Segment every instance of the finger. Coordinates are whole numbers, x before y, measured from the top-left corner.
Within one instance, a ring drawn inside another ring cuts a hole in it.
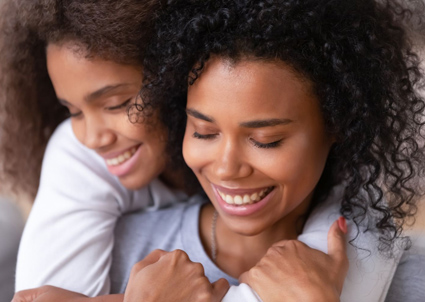
[[[249,276],[249,271],[247,271],[245,272],[240,275],[238,281],[239,279],[239,283],[245,283],[249,285],[250,277],[249,279],[250,274]]]
[[[137,263],[133,266],[133,270],[136,271],[131,273],[136,273],[148,266],[159,261],[160,258],[169,253],[163,250],[158,249],[153,251],[149,254],[142,260]]]
[[[220,301],[222,300],[229,289],[230,286],[228,281],[226,279],[222,278],[212,284],[213,289],[213,293],[214,301]]]
[[[346,241],[346,237],[347,229],[346,222],[344,217],[341,217],[333,223],[328,233],[328,255],[339,263],[346,262],[347,258]]]

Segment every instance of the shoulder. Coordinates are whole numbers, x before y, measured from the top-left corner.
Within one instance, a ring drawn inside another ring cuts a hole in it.
[[[167,230],[176,230],[180,231],[182,221],[188,218],[197,219],[199,215],[199,210],[204,201],[199,196],[195,196],[184,202],[177,203],[170,207],[161,209],[154,211],[141,211],[129,213],[122,216],[119,220],[116,228],[116,232],[120,233],[120,236],[132,237],[136,232],[146,233],[142,229],[149,229],[151,226],[155,233],[157,232],[162,233]]]
[[[95,152],[89,149],[79,142],[74,135],[71,124],[71,120],[67,119],[59,125],[49,141],[43,161],[39,188],[38,193],[36,198],[36,202],[50,203],[61,203],[65,208],[68,201],[69,206],[94,209],[102,209],[115,214],[127,211],[133,207],[133,197],[134,193],[122,186],[118,179],[114,176],[110,174],[102,158]],[[149,202],[149,197],[145,189],[140,189],[140,194],[136,194],[139,198],[142,207]]]
[[[389,302],[403,301],[407,302],[414,301],[425,301],[425,236],[421,234],[418,244],[413,246],[411,250],[405,251],[398,265],[387,296],[386,301]]]
[[[72,170],[84,167],[90,168],[96,170],[102,174],[107,171],[106,166],[100,157],[93,151],[86,147],[77,140],[73,132],[70,119],[67,119],[59,125],[49,140],[43,162],[43,167],[47,164],[60,164],[61,168],[68,167],[72,167]]]

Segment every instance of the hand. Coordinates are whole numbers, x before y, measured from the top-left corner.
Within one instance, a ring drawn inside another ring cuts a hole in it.
[[[42,287],[26,290],[21,291],[16,293],[13,298],[12,302],[55,302],[59,301],[64,302],[81,302],[85,301],[89,299],[88,297],[78,293],[66,290],[52,286],[42,286]]]
[[[66,302],[122,302],[124,298],[123,294],[111,295],[107,295],[95,297],[88,297],[79,293],[52,286],[42,286],[42,287],[26,290],[21,291],[16,293],[13,298],[12,302],[59,302],[57,301]]]
[[[239,281],[242,283],[246,283],[252,287],[265,302],[280,301],[303,301],[326,302],[339,301],[340,296],[349,265],[346,254],[345,237],[346,229],[345,218],[339,218],[331,227],[328,233],[328,255],[322,252],[311,248],[299,241],[295,240],[287,240],[281,241],[273,245],[255,267],[240,276]]]
[[[203,267],[200,263],[195,263],[191,262],[186,253],[180,250],[176,250],[172,252],[166,252],[162,250],[155,250],[144,259],[133,266],[124,297],[124,302],[130,302],[171,301],[175,302],[182,301],[206,301],[210,302],[221,301],[229,287],[227,280],[221,279],[211,284],[205,275]]]

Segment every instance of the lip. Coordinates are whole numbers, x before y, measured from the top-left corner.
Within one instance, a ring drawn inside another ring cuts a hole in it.
[[[101,157],[105,159],[105,160],[114,158],[126,152],[127,151],[131,150],[133,148],[138,148],[143,144],[138,144],[122,150],[120,151],[111,152],[106,154],[99,154]]]
[[[244,189],[240,188],[236,189],[228,188],[213,184],[212,185],[214,188],[219,190],[220,192],[232,195],[239,195],[250,194],[248,195],[258,192],[262,191],[261,190],[269,188],[271,186],[257,188],[251,189]]]
[[[112,174],[116,176],[121,177],[129,173],[137,162],[137,161],[140,155],[141,157],[142,144],[140,144],[137,148],[136,152],[133,154],[131,158],[119,165],[113,166],[107,166],[108,171]],[[115,157],[122,153],[109,153],[108,156],[116,154]],[[113,156],[109,158],[113,158],[115,156]]]
[[[264,208],[273,197],[275,195],[276,187],[264,198],[260,201],[256,203],[252,204],[244,205],[231,205],[227,203],[222,199],[217,190],[218,188],[221,192],[221,187],[211,184],[214,193],[219,206],[226,214],[236,216],[248,216],[254,214]],[[232,189],[227,189],[229,193],[236,194],[241,194],[243,192],[247,192],[252,191],[257,193],[258,189],[250,190],[252,189],[237,189],[231,190]],[[237,193],[237,190],[239,190],[241,193]]]

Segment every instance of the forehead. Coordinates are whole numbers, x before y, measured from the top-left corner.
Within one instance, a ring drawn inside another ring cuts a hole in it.
[[[204,108],[209,110],[221,108],[225,108],[228,113],[236,114],[244,113],[247,117],[252,116],[260,117],[261,114],[289,115],[295,118],[307,114],[321,114],[318,105],[318,100],[312,92],[311,83],[282,62],[245,60],[233,63],[221,58],[213,58],[206,65],[204,70],[198,80],[188,89],[188,107],[201,110]]]
[[[87,58],[84,54],[78,51],[70,44],[48,44],[46,51],[48,72],[56,91],[59,96],[72,98],[76,93],[90,93],[109,85],[126,84],[134,84],[139,86],[142,79],[141,69],[137,66],[125,65],[94,57]]]

